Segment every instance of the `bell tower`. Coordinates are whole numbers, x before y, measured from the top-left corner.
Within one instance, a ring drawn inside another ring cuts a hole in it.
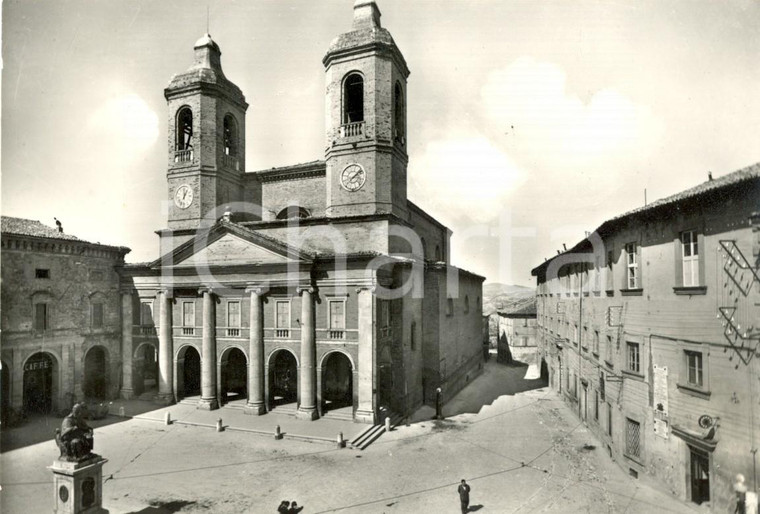
[[[327,120],[326,175],[327,213],[329,217],[390,213],[406,218],[407,208],[407,174],[406,101],[407,80],[409,73],[405,60],[390,34],[380,23],[381,14],[374,0],[355,0],[352,30],[335,38],[323,60],[326,71],[326,110]]]
[[[241,90],[224,76],[221,65],[221,50],[208,33],[194,44],[194,64],[185,72],[174,76],[164,93],[168,106],[168,169],[167,173],[169,201],[168,228],[173,230],[198,228],[202,225],[213,224],[219,216],[216,208],[242,199],[242,178],[245,168],[245,115],[248,105]]]

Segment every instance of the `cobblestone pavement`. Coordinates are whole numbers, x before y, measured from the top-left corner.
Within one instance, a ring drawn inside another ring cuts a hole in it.
[[[297,500],[304,514],[328,512],[460,512],[456,488],[462,477],[472,486],[470,510],[481,512],[693,512],[697,510],[642,482],[632,479],[617,467],[558,397],[546,389],[531,389],[521,382],[525,367],[504,367],[489,362],[484,375],[474,381],[457,401],[465,413],[480,394],[497,398],[477,413],[457,414],[443,421],[424,421],[400,427],[382,437],[364,452],[295,440],[281,440],[240,432],[220,432],[197,426],[169,425],[136,418],[96,429],[97,451],[110,460],[104,467],[104,506],[113,513],[212,512],[228,513],[275,512],[280,500]],[[53,495],[49,467],[57,453],[52,440],[4,452],[0,457],[2,490],[0,494],[0,509],[5,514],[51,512]],[[496,396],[497,389],[515,387],[523,392]]]

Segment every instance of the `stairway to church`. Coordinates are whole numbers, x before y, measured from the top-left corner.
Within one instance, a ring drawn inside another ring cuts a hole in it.
[[[383,423],[370,426],[349,442],[350,447],[361,450],[365,449],[382,436],[385,431],[384,417],[383,419]],[[389,411],[385,411],[390,415],[391,423],[391,429],[395,428],[403,422],[405,418],[399,414]]]

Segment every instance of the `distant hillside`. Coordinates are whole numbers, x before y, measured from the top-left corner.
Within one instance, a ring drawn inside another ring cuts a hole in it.
[[[483,284],[483,315],[489,315],[498,310],[510,310],[521,307],[532,300],[535,296],[535,289],[521,286],[494,283]]]

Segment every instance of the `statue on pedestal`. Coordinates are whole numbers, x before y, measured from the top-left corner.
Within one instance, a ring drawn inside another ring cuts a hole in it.
[[[56,429],[56,433],[55,437],[56,443],[61,453],[59,459],[60,461],[76,462],[83,461],[95,455],[92,452],[94,445],[93,430],[86,422],[84,418],[84,405],[75,403],[70,414],[64,418],[60,429]]]

